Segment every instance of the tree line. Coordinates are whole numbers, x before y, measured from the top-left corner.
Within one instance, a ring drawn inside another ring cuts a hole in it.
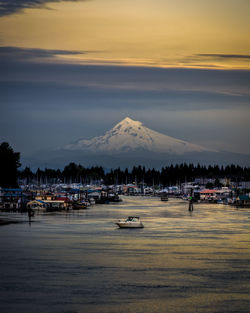
[[[20,166],[20,153],[14,151],[7,142],[3,142],[0,146],[0,187],[18,187],[18,180],[29,184],[36,183],[40,184],[63,183],[79,183],[88,184],[101,183],[109,185],[118,184],[130,184],[128,183],[144,184],[150,186],[156,185],[169,186],[183,183],[184,182],[193,181],[197,178],[214,178],[218,180],[218,178],[228,178],[234,181],[250,181],[250,167],[242,167],[238,165],[231,164],[226,166],[212,165],[207,166],[198,164],[197,165],[184,163],[180,164],[170,165],[161,168],[161,170],[153,168],[148,170],[143,165],[135,166],[131,169],[125,169],[117,168],[106,171],[102,166],[95,166],[90,168],[86,168],[80,164],[77,164],[72,162],[65,166],[63,170],[45,168],[44,170],[38,169],[34,172],[28,167],[22,170],[17,170]]]
[[[83,167],[81,164],[75,164],[73,162],[65,166],[63,170],[47,169],[43,170],[37,169],[37,171],[33,172],[27,167],[23,170],[19,172],[19,176],[23,181],[25,178],[27,185],[35,181],[42,184],[49,183],[79,183],[88,184],[99,183],[101,182],[108,185],[119,184],[129,184],[133,183],[138,184],[144,184],[150,186],[156,185],[169,186],[179,184],[190,181],[193,181],[197,178],[212,178],[217,179],[217,185],[218,183],[218,178],[228,178],[234,181],[250,181],[250,167],[243,167],[236,165],[221,166],[215,165],[204,166],[184,163],[166,166],[159,170],[153,168],[151,169],[146,169],[143,165],[135,166],[131,169],[112,169],[107,172],[100,166],[88,168]]]

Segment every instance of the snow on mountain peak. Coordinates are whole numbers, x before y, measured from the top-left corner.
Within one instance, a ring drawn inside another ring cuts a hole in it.
[[[127,117],[125,118],[114,127],[116,127],[118,125],[124,125],[139,126],[143,124],[139,121],[132,120],[131,118]]]
[[[121,121],[112,128],[115,129],[122,129],[124,130],[128,128],[128,129],[132,128],[134,129],[138,129],[141,125],[142,127],[142,123],[139,121],[132,120],[131,118],[127,117]]]
[[[87,150],[93,152],[111,153],[116,152],[127,152],[139,149],[147,150],[153,152],[167,153],[180,155],[186,152],[194,152],[213,151],[200,146],[168,136],[152,130],[146,127],[139,121],[135,121],[128,117],[127,117],[117,124],[110,130],[105,133],[104,136],[99,136],[88,140],[82,139],[73,144],[67,145],[64,149],[73,150]]]

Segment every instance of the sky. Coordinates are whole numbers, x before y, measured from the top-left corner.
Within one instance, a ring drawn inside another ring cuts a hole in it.
[[[250,0],[103,0],[69,1],[25,0],[0,0],[0,141],[8,141],[13,148],[25,155],[40,149],[50,149],[63,146],[80,138],[89,138],[103,134],[126,116],[142,122],[148,127],[167,135],[219,150],[250,154]]]

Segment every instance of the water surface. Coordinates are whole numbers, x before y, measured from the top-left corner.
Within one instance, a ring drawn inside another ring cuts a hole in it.
[[[44,313],[129,312],[151,313],[156,312],[226,312],[250,312],[250,212],[246,209],[237,210],[228,206],[219,205],[195,204],[193,213],[189,214],[187,202],[173,198],[166,202],[161,202],[158,198],[138,197],[124,197],[122,203],[111,205],[96,205],[87,210],[77,211],[71,213],[37,214],[29,226],[27,215],[9,214],[22,223],[0,226],[0,246],[1,250],[0,265],[0,312],[9,313],[27,313],[31,312]],[[118,229],[114,222],[130,215],[139,215],[146,226],[142,229]]]

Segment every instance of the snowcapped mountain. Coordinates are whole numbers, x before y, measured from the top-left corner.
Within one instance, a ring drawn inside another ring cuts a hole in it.
[[[144,126],[141,122],[133,120],[127,117],[116,125],[102,136],[95,137],[91,139],[81,139],[73,143],[63,147],[52,150],[38,151],[37,153],[22,159],[22,163],[34,168],[41,167],[62,168],[68,163],[73,162],[84,165],[85,167],[96,166],[102,166],[107,169],[120,167],[123,168],[131,168],[134,166],[143,165],[149,168],[162,168],[164,165],[185,163],[216,164],[225,165],[235,163],[244,166],[249,166],[250,162],[249,155],[238,154],[225,151],[218,151],[171,137],[152,130]]]
[[[216,151],[194,144],[168,136],[147,128],[140,121],[135,121],[128,117],[127,117],[120,122],[102,136],[95,137],[89,140],[81,139],[74,143],[65,146],[64,150],[81,150],[96,153],[112,154],[113,153],[128,152],[138,150],[144,150],[156,153],[165,153],[175,155],[181,155],[192,152],[216,152]]]

